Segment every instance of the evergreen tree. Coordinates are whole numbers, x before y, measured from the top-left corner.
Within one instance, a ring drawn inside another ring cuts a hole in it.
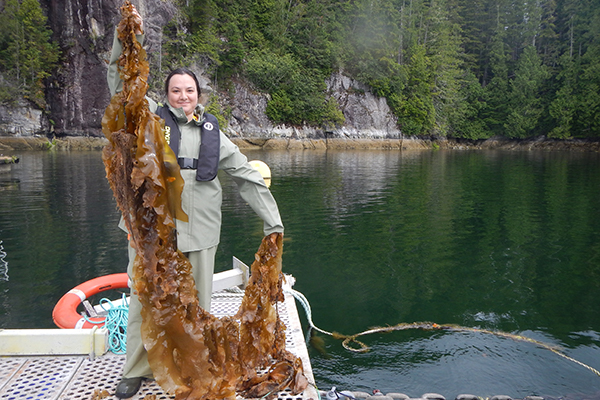
[[[600,45],[595,44],[590,46],[585,54],[582,58],[582,72],[578,87],[580,95],[579,105],[577,115],[577,123],[573,136],[578,137],[600,137],[600,131]]]
[[[598,121],[598,114],[600,102],[599,94],[600,84],[598,62],[600,55],[600,29],[598,25],[600,21],[600,11],[598,1],[583,2],[565,1],[558,6],[557,30],[560,35],[561,50],[563,53],[560,60],[556,81],[557,85],[556,95],[549,107],[549,114],[553,118],[549,136],[557,138],[584,137],[595,137],[600,136],[600,125]]]
[[[568,54],[564,54],[560,60],[561,71],[558,76],[559,81],[561,85],[549,107],[549,112],[551,116],[555,121],[554,126],[547,136],[552,138],[565,139],[571,138],[574,121],[579,105],[578,97],[576,91],[577,78],[580,73],[579,63],[575,62]]]
[[[412,50],[412,54],[410,64],[406,66],[407,83],[403,91],[399,109],[397,113],[399,120],[400,128],[404,134],[411,135],[428,135],[432,133],[435,122],[435,110],[433,106],[432,95],[432,83],[431,62],[425,53],[425,49],[423,45],[417,45]]]
[[[448,0],[436,0],[430,2],[427,17],[429,24],[428,40],[426,44],[428,57],[431,61],[432,75],[432,100],[435,113],[435,127],[433,133],[439,136],[445,136],[451,131],[450,118],[461,118],[453,114],[459,113],[461,109],[459,104],[462,100],[460,90],[462,77],[464,76],[463,63],[461,52],[463,41],[460,28],[457,24],[452,22],[454,19],[451,5]]]
[[[532,136],[534,130],[543,111],[540,98],[540,90],[544,81],[548,76],[548,70],[542,65],[541,60],[534,46],[532,45],[526,47],[519,60],[515,74],[515,78],[510,82],[510,88],[507,119],[504,125],[506,131],[505,136],[513,138],[524,138]]]
[[[51,39],[51,32],[46,25],[47,19],[44,15],[38,0],[8,0],[0,16],[0,65],[0,69],[3,79],[0,83],[0,100],[9,101],[17,93],[22,94],[41,108],[45,108],[44,91],[44,79],[48,77],[58,61],[59,57],[58,46]]]
[[[490,26],[489,14],[485,0],[457,0],[453,6],[455,12],[453,21],[461,27],[463,39],[462,45],[464,52],[464,57],[465,65],[478,79],[484,79],[484,56],[487,52],[486,48],[488,44],[487,38],[491,36],[488,30]]]
[[[559,57],[558,36],[556,22],[556,17],[557,13],[555,0],[546,0],[541,4],[542,8],[540,27],[536,40],[535,45],[545,65],[551,67],[555,66],[558,62]]]
[[[287,47],[306,68],[315,68],[322,72],[324,76],[330,75],[335,67],[339,67],[341,58],[339,47],[335,45],[335,41],[340,42],[340,26],[335,19],[334,8],[326,2],[314,0],[303,3],[298,3],[293,20],[289,22],[289,43]]]
[[[507,56],[503,39],[504,30],[498,30],[492,40],[490,56],[491,74],[493,76],[490,81],[484,88],[484,100],[485,106],[481,111],[483,122],[492,135],[504,135],[503,124],[506,118],[508,103],[508,90],[509,92]]]
[[[451,136],[458,138],[463,138],[476,140],[489,138],[490,132],[485,124],[481,114],[486,105],[483,99],[484,95],[484,90],[475,75],[471,72],[467,72],[461,80],[460,101],[456,103],[456,109],[449,114],[449,121],[451,128]]]

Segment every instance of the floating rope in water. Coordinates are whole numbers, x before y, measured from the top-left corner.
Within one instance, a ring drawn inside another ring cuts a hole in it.
[[[500,331],[495,331],[484,329],[466,327],[453,324],[440,324],[429,322],[424,322],[402,323],[392,326],[382,327],[375,327],[365,331],[352,335],[346,335],[335,332],[329,332],[321,329],[315,326],[312,320],[312,313],[308,301],[303,294],[293,289],[283,289],[293,295],[295,299],[299,301],[303,307],[307,315],[308,322],[311,328],[317,331],[342,341],[343,347],[349,351],[363,353],[371,350],[366,344],[358,340],[358,337],[376,333],[386,333],[388,332],[415,329],[424,330],[442,330],[484,333],[507,338],[518,341],[523,341],[528,342],[549,350],[556,354],[589,370],[600,377],[600,372],[594,368],[568,356],[562,352],[558,346],[554,346],[534,339],[523,336]],[[353,344],[359,346],[354,348]]]

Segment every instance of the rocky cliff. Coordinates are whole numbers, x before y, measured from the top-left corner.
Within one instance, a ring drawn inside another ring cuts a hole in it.
[[[53,131],[56,135],[100,135],[101,120],[110,97],[106,82],[106,70],[115,27],[120,18],[118,9],[123,2],[119,0],[41,0],[47,7],[50,27],[54,33],[53,37],[60,45],[63,56],[62,65],[47,86],[47,102],[49,106],[49,117]],[[149,51],[155,46],[162,28],[176,12],[175,6],[168,1],[154,0],[140,0],[137,5],[141,13],[145,17]]]
[[[309,126],[297,127],[281,125],[274,125],[265,114],[268,99],[267,95],[255,92],[246,82],[235,82],[235,95],[230,98],[219,97],[232,111],[226,133],[233,137],[289,138],[296,139],[337,137],[338,138],[398,138],[402,135],[397,127],[396,120],[389,108],[385,99],[375,97],[366,86],[346,76],[341,71],[332,75],[326,83],[328,94],[336,99],[344,115],[346,121],[344,125],[329,131]]]
[[[115,26],[119,19],[118,9],[123,0],[40,0],[47,12],[50,27],[54,33],[53,39],[59,43],[63,56],[61,66],[47,83],[46,93],[48,108],[44,113],[23,102],[16,108],[0,108],[0,136],[101,136],[101,118],[110,99],[105,77]],[[346,119],[346,124],[333,131],[325,132],[318,128],[275,125],[264,115],[268,98],[252,89],[246,82],[236,82],[234,94],[218,93],[219,101],[231,111],[227,127],[222,127],[231,137],[288,138],[319,138],[330,137],[353,138],[399,138],[401,134],[385,100],[371,95],[369,88],[337,72],[326,81],[329,93],[338,101]],[[169,0],[138,0],[133,2],[144,18],[146,36],[145,47],[151,57],[160,51],[160,39],[163,26],[178,14],[177,7]],[[202,83],[205,94],[213,91],[207,78],[203,76]],[[203,66],[196,66],[195,70],[202,77]],[[162,80],[163,76],[150,77]]]

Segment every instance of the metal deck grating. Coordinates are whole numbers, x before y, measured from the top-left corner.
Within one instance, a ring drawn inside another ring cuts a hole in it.
[[[94,359],[82,356],[0,357],[0,400],[24,400],[28,399],[59,400],[91,400],[96,393],[108,392],[109,396],[104,398],[110,400],[116,399],[113,392],[120,379],[125,356],[108,353]],[[306,376],[310,383],[314,381],[302,330],[293,296],[286,293],[284,302],[277,304],[280,317],[286,326],[286,348],[302,359]],[[241,303],[241,295],[223,292],[213,294],[211,313],[218,317],[235,314]],[[154,395],[156,400],[174,399],[168,395],[154,381],[145,381],[137,395],[131,399],[143,399],[148,395]],[[288,390],[278,393],[278,400],[316,400],[319,394],[310,384],[306,391],[298,395],[293,395]]]

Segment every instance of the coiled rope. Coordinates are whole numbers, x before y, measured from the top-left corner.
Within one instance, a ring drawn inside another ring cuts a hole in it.
[[[471,332],[484,333],[507,338],[518,341],[522,341],[531,343],[551,351],[556,354],[589,370],[600,377],[600,372],[594,368],[575,359],[563,353],[558,346],[554,346],[534,339],[523,336],[500,331],[495,331],[484,329],[466,327],[453,324],[440,324],[429,322],[424,322],[402,323],[392,326],[380,327],[375,327],[353,335],[346,335],[335,332],[329,332],[315,326],[312,320],[312,314],[309,302],[302,293],[290,288],[284,288],[284,290],[292,295],[304,308],[310,328],[339,340],[342,340],[342,346],[349,351],[361,353],[368,352],[370,349],[366,344],[358,340],[358,337],[376,333],[385,333],[389,332],[413,329],[426,330],[444,330],[460,332]]]
[[[103,321],[94,322],[90,320],[85,315],[84,318],[89,322],[95,324],[101,324],[103,323],[108,332],[108,350],[116,354],[126,354],[126,348],[127,327],[128,319],[128,312],[129,306],[125,293],[122,296],[122,303],[118,305],[113,304],[113,302],[106,298],[102,298],[99,303],[102,308],[107,314]]]

